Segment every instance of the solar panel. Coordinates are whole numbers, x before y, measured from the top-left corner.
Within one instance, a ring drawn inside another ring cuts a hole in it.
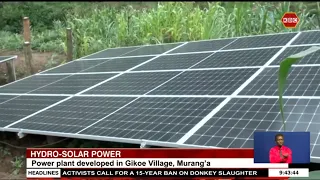
[[[64,78],[69,77],[66,75],[56,75],[48,76],[34,75],[36,76],[31,76],[27,78],[20,81],[15,82],[11,84],[0,87],[0,93],[27,93],[55,82]]]
[[[0,104],[3,103],[3,102],[15,97],[17,96],[4,95],[0,95]]]
[[[34,130],[45,131],[49,131],[71,133],[76,133],[103,118],[114,111],[133,100],[135,98],[121,97],[111,97],[107,98],[103,97],[74,97],[57,105],[47,110],[33,116],[27,119],[12,126],[14,128],[22,128]]]
[[[82,72],[104,72],[121,71],[125,71],[133,67],[142,63],[155,57],[156,56],[151,56],[147,57],[142,57],[124,58],[118,58],[110,60],[97,66],[92,67],[85,70]]]
[[[112,48],[101,51],[88,56],[83,57],[80,59],[90,59],[105,58],[118,57],[126,54],[137,49],[139,49],[138,45],[137,47],[132,47],[116,48]]]
[[[244,50],[238,51],[224,51],[218,52],[214,54],[208,58],[206,60],[195,66],[192,68],[204,68],[225,67],[233,67],[254,66],[262,66],[277,53],[280,49],[281,48],[271,48],[269,49]]]
[[[145,64],[135,69],[136,71],[143,70],[157,70],[176,69],[186,69],[203,60],[211,55],[213,53],[201,53],[197,54],[186,54],[168,55],[164,55],[157,58],[155,60]]]
[[[79,61],[71,61],[71,62],[47,71],[42,72],[42,74],[61,73],[77,73],[92,67],[101,65],[101,64],[105,63],[110,59],[106,59],[104,60],[97,60],[91,61],[87,60]]]
[[[168,80],[177,74],[179,73],[177,72],[149,72],[147,73],[133,73],[125,74],[105,83],[98,86],[84,93],[85,94],[136,94],[140,95],[144,94],[160,85]]]
[[[53,83],[37,89],[31,92],[34,94],[75,94],[107,79],[110,78],[116,74],[86,74],[84,75],[72,75]]]
[[[215,51],[220,49],[227,45],[236,40],[236,38],[232,38],[228,39],[214,40],[200,41],[190,42],[187,44],[169,53],[185,53],[196,52],[211,51]]]
[[[255,67],[250,69],[237,69],[215,70],[189,71],[184,72],[175,78],[149,93],[155,95],[230,95],[246,81],[252,74],[258,70]]]
[[[161,98],[140,98],[92,126],[85,129],[81,134],[84,134],[124,138],[141,139],[145,139],[155,141],[176,142],[180,138],[202,119],[206,115],[214,108],[221,103],[223,99],[207,98]]]
[[[13,97],[12,99],[0,104],[0,127],[4,127],[12,123],[14,123],[34,113],[55,103],[65,98],[66,97],[48,96],[20,96],[18,97]]]
[[[127,56],[133,56],[150,55],[155,55],[164,53],[172,49],[177,47],[183,43],[171,43],[173,44],[156,45],[143,46],[140,48],[126,54],[124,55]]]
[[[105,62],[111,59],[105,59],[103,60],[97,60],[91,61],[87,60],[77,61],[72,61],[69,63],[64,64],[63,66],[59,66],[47,71],[42,72],[42,74],[60,73],[77,73],[92,67],[100,65],[104,63],[107,63]]]
[[[280,116],[278,99],[274,98],[234,98],[227,103],[222,109],[211,118],[197,131],[184,143],[186,144],[232,148],[253,148],[253,133],[256,131],[281,131],[283,127],[281,116]],[[314,147],[320,144],[319,134],[320,122],[320,106],[319,108],[320,100],[318,99],[284,99],[285,115],[287,120],[286,127],[286,131],[292,132],[295,131],[301,132],[302,131],[309,131],[311,134],[311,152],[311,156],[319,156],[319,151],[315,151]]]
[[[320,31],[311,31],[307,32],[302,32],[298,38],[292,43],[293,45],[300,44],[320,44]]]
[[[284,52],[279,55],[272,63],[272,65],[279,65],[283,60],[291,55],[298,53],[305,50],[309,49],[312,46],[301,46],[297,47],[290,47],[286,48]],[[320,53],[318,50],[317,52],[310,54],[300,59],[296,64],[320,64]]]
[[[255,36],[239,38],[233,43],[224,48],[225,49],[240,49],[249,48],[264,47],[279,46],[283,46],[287,44],[297,33],[286,33],[284,34],[269,35],[263,36]]]
[[[147,57],[142,57],[124,58],[102,59],[87,60],[73,61],[62,66],[56,67],[54,69],[47,71],[42,72],[41,74],[46,74],[69,73],[73,73],[94,72],[109,72],[120,71],[124,71],[144,62],[155,57],[156,56],[151,56]]]
[[[224,39],[153,45],[107,49],[35,75],[0,87],[0,127],[5,131],[99,140],[133,143],[145,143],[149,145],[175,147],[195,147],[253,148],[253,131],[281,131],[282,121],[279,114],[278,95],[278,75],[279,63],[285,58],[319,43],[318,31],[272,34]],[[293,66],[289,74],[285,94],[285,116],[287,120],[286,131],[311,131],[311,161],[320,162],[320,105],[319,83],[319,51],[302,59],[298,64]]]
[[[284,93],[285,96],[319,96],[320,94],[319,83],[320,85],[320,69],[319,65],[314,67],[292,67],[291,71],[288,75],[286,85],[286,89]],[[244,90],[240,92],[240,95],[257,95],[278,96],[278,68],[266,68],[262,73],[247,86]]]

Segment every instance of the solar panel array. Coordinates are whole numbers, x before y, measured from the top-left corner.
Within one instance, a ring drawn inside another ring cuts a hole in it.
[[[253,148],[253,131],[282,131],[282,122],[279,111],[277,85],[277,74],[281,60],[290,55],[304,50],[314,45],[320,45],[320,31],[307,31],[301,32],[285,33],[201,41],[107,49],[4,86],[0,90],[0,127],[5,131],[111,141],[131,143],[145,143],[152,145],[174,147],[197,147]],[[320,103],[319,52],[303,58],[290,72],[285,93],[285,116],[287,120],[287,131],[311,131],[311,161],[320,161]]]

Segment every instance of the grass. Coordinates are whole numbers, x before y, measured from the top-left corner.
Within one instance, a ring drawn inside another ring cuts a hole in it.
[[[314,9],[312,14],[307,10],[307,3],[298,2],[296,3],[284,2],[280,3],[226,2],[197,3],[193,2],[168,2],[158,3],[156,7],[151,3],[145,6],[136,2],[130,5],[126,3],[120,6],[106,6],[100,7],[95,3],[94,9],[86,3],[76,6],[73,11],[67,14],[65,22],[59,21],[54,21],[52,29],[39,32],[33,29],[32,38],[32,45],[33,49],[41,52],[52,51],[63,54],[66,50],[65,43],[66,28],[70,26],[73,30],[75,53],[74,57],[78,58],[106,48],[147,44],[166,43],[183,41],[198,40],[259,34],[274,33],[288,31],[306,30],[319,28],[319,16],[315,12],[319,12],[319,8]],[[3,49],[17,50],[22,49],[22,39],[21,35],[2,31],[0,34],[0,48]],[[300,23],[296,29],[286,29],[282,24],[280,20],[284,13],[293,10],[299,15]],[[89,10],[82,9],[87,5]]]
[[[129,7],[118,12],[114,9],[106,9],[93,11],[86,18],[82,18],[77,15],[74,15],[68,18],[67,23],[74,31],[76,42],[77,58],[106,48],[113,47],[147,44],[164,43],[195,40],[199,40],[257,34],[273,33],[277,32],[290,31],[283,26],[280,20],[284,13],[290,10],[291,3],[285,3],[279,4],[276,9],[271,5],[258,4],[252,3],[235,3],[232,8],[225,8],[219,3],[208,3],[207,8],[194,7],[193,3],[172,2],[160,3],[156,9],[144,10],[136,10]],[[301,20],[299,26],[294,30],[304,30],[317,28],[313,22],[315,17],[309,17],[309,15],[303,8],[297,12]]]

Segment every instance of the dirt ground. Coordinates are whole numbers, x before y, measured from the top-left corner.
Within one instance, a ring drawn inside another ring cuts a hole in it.
[[[26,179],[26,176],[24,174],[18,175],[11,175],[7,173],[0,172],[0,179]]]
[[[35,146],[40,145],[47,141],[40,136],[28,136],[27,139],[18,139],[16,134],[10,135],[9,139],[7,134],[2,133],[0,137],[0,179],[26,179],[25,172],[25,158],[22,156],[25,156],[25,147],[31,147]],[[33,66],[37,72],[43,71],[49,67],[52,67],[52,65],[47,65],[53,62],[54,66],[59,64],[66,59],[65,55],[59,55],[49,52],[33,52],[32,57],[33,62]],[[17,80],[22,78],[29,75],[25,64],[25,60],[23,52],[19,51],[6,51],[0,50],[0,56],[16,55],[19,57],[14,62],[16,72]],[[6,84],[8,81],[6,63],[0,63],[0,86]],[[12,147],[5,144],[8,143],[20,147]]]
[[[21,139],[19,139],[16,133],[6,133],[2,132],[0,135],[0,171],[0,179],[26,179],[25,171],[26,159],[25,160],[26,147],[32,147],[41,145],[46,144],[46,141],[45,136],[29,135]]]
[[[36,72],[39,72],[45,70],[48,66],[51,67],[50,63],[54,66],[58,64],[59,64],[66,59],[66,55],[58,55],[54,53],[50,52],[33,52],[32,57],[32,63],[34,68]],[[4,56],[17,55],[18,57],[14,62],[17,79],[19,79],[29,75],[29,72],[27,67],[26,67],[24,55],[22,51],[8,51],[0,50],[0,56]],[[1,63],[0,66],[0,85],[2,85],[8,82],[8,77],[7,72],[6,63]]]

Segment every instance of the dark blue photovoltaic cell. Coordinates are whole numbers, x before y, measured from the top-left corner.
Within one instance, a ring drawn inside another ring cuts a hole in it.
[[[148,97],[149,98],[140,98],[122,108],[93,126],[81,132],[81,134],[124,138],[137,139],[142,139],[166,142],[175,142],[177,141],[211,111],[222,102],[224,98],[172,98],[167,97],[163,98],[159,97],[152,98]]]
[[[53,96],[55,97],[49,96],[21,96],[12,99],[3,103],[0,103],[0,127],[4,127],[34,113],[47,107],[67,97],[65,97]]]
[[[286,81],[286,87],[284,93],[285,96],[319,96],[320,94],[319,83],[320,85],[320,69],[319,65],[314,67],[292,67]],[[238,94],[241,95],[259,95],[274,96],[278,96],[278,72],[279,68],[266,68],[251,82]]]
[[[0,104],[1,104],[13,98],[17,97],[18,96],[4,95],[0,95]]]
[[[287,44],[297,33],[296,32],[294,33],[288,33],[282,34],[268,35],[258,36],[242,37],[238,39],[229,45],[222,49],[240,49],[249,48],[264,47],[279,46],[283,46]]]
[[[35,90],[50,84],[66,77],[69,77],[66,75],[53,75],[47,76],[35,75],[37,76],[32,76],[20,81],[15,82],[7,85],[3,87],[0,87],[0,93],[26,93],[31,92]]]
[[[225,148],[253,148],[253,136],[255,131],[283,131],[283,124],[279,109],[279,103],[277,98],[272,99],[268,98],[233,98],[218,112],[197,131],[184,143],[187,144]],[[314,147],[320,145],[320,139],[318,139],[320,126],[320,99],[290,99],[284,98],[284,110],[287,121],[286,126],[286,131],[291,132],[311,132],[310,141],[311,156],[316,157],[320,157],[320,151],[315,151]]]
[[[202,62],[192,68],[205,68],[226,67],[230,67],[257,66],[262,66],[268,62],[280,49],[281,48],[269,48],[265,49],[262,49],[248,50],[220,52],[215,53]]]
[[[152,61],[145,64],[133,70],[136,70],[134,71],[145,70],[157,70],[176,69],[187,69],[193,65],[201,61],[211,55],[213,53],[201,53],[197,54],[191,54],[167,55],[161,56],[157,58]]]
[[[46,86],[38,89],[32,92],[32,94],[75,94],[80,92],[92,86],[112,77],[116,75],[117,74],[83,74],[79,75],[73,75]]]
[[[293,45],[304,44],[320,44],[320,30],[316,30],[318,31],[301,32],[301,33],[297,39],[292,43]]]
[[[270,64],[273,65],[278,65],[285,59],[290,56],[298,53],[308,49],[312,47],[310,46],[300,46],[298,47],[288,47]],[[320,51],[317,51],[313,53],[306,56],[302,58],[294,64],[320,64]]]
[[[153,58],[155,56],[150,56],[146,57],[141,57],[123,58],[118,58],[110,60],[104,63],[97,66],[95,66],[86,70],[83,71],[86,72],[106,72],[121,71],[125,71]]]
[[[74,61],[70,63],[66,64],[62,66],[57,67],[51,70],[43,72],[41,72],[47,74],[50,73],[77,73],[83,71],[92,67],[100,66],[105,63],[110,59],[105,59],[101,60],[88,60]]]
[[[115,111],[131,101],[136,98],[120,97],[74,97],[57,105],[51,108],[29,118],[12,126],[12,128],[19,128],[33,130],[46,131],[55,132],[76,133],[81,130],[87,127],[101,119],[107,116],[111,113]]]
[[[124,55],[139,48],[140,47],[125,47],[121,48],[116,48],[112,49],[112,48],[104,50],[104,51],[97,52],[91,55],[80,58],[83,59],[87,59],[106,58],[116,57]]]
[[[155,55],[164,53],[182,44],[183,43],[174,43],[172,44],[166,44],[156,45],[142,46],[142,47],[124,55],[122,56],[132,56],[149,55]]]
[[[176,53],[185,53],[192,52],[211,51],[215,51],[220,49],[229,44],[233,42],[237,38],[232,38],[228,39],[221,39],[215,40],[201,41],[189,42],[181,47],[178,48],[170,52],[169,54]]]
[[[237,89],[251,76],[258,70],[256,67],[251,69],[229,69],[217,70],[187,71],[183,73],[149,93],[147,94],[158,95],[230,95]]]
[[[124,74],[94,88],[84,93],[85,94],[110,94],[114,95],[116,94],[129,95],[127,94],[136,95],[142,95],[155,88],[168,80],[179,73],[180,72],[149,72],[147,73],[130,73]]]

